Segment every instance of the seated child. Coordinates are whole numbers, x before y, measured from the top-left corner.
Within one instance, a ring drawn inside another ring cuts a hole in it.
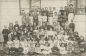
[[[51,52],[51,48],[49,43],[47,42],[45,42],[45,44],[41,50],[41,53],[44,54],[50,54]]]
[[[6,53],[11,54],[13,53],[13,51],[15,52],[13,49],[12,51],[13,48],[13,43],[10,38],[7,42],[7,48],[6,46],[7,49],[5,51]],[[7,51],[8,52],[6,52],[6,51]]]
[[[62,43],[60,46],[60,55],[62,56],[66,56],[67,52],[66,49],[65,44]]]
[[[31,55],[35,54],[35,42],[36,44],[35,38],[33,38],[30,44],[30,54],[33,54]]]
[[[73,44],[74,42],[69,38],[67,42],[67,49],[68,53],[71,53],[73,50]]]
[[[15,48],[19,48],[19,41],[17,37],[15,37],[14,41],[13,39],[14,46]]]
[[[42,49],[45,43],[45,42],[44,38],[41,38],[40,42],[39,40],[40,46],[41,50]]]
[[[35,50],[36,54],[41,54],[40,43],[37,42],[35,45]]]
[[[56,44],[52,47],[51,51],[52,49],[52,54],[57,55],[59,55],[59,49]]]
[[[84,52],[86,49],[86,43],[83,36],[80,36],[79,46],[80,48],[80,52]]]
[[[11,48],[13,44],[13,40],[12,42],[10,38],[7,42],[7,47],[10,48]]]
[[[54,45],[54,40],[53,40],[49,37],[48,44],[49,42],[51,49]]]
[[[79,47],[78,42],[75,41],[73,44],[74,49],[73,50],[74,55],[75,54],[79,54],[80,52],[80,51]]]
[[[28,52],[28,44],[26,39],[24,39],[24,43],[23,47],[24,51],[23,49],[23,54],[27,54]]]

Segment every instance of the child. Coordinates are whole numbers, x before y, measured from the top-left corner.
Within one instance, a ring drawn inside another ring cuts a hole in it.
[[[27,43],[28,48],[28,52],[32,51],[31,50],[31,42],[32,42],[30,38],[28,38]]]
[[[10,48],[11,48],[13,44],[13,40],[12,42],[10,38],[7,42],[7,47]]]
[[[35,38],[33,38],[30,44],[30,54],[34,54],[35,52],[35,42],[36,44]]]
[[[53,25],[53,17],[49,17],[48,19],[49,25]]]
[[[52,49],[52,54],[57,55],[59,55],[59,49],[56,44],[52,47],[51,51]]]
[[[86,49],[85,50],[86,46],[86,43],[83,36],[80,36],[79,46],[80,48],[80,52],[84,52]]]
[[[67,52],[65,46],[66,45],[62,43],[60,46],[60,52],[61,56],[66,56]]]
[[[13,41],[13,47],[11,49],[12,52],[10,53],[17,53],[20,45],[18,38],[19,37],[15,37]]]
[[[36,54],[41,54],[40,43],[37,42],[35,45],[35,50]]]
[[[43,48],[44,49],[41,49],[42,54],[50,54],[51,52],[51,48],[49,43],[47,42],[45,42],[45,44]]]
[[[19,48],[19,42],[18,37],[15,37],[14,41],[13,39],[14,46],[15,48]]]
[[[31,14],[29,18],[31,20],[29,21],[32,26],[33,24],[33,16]]]
[[[74,17],[74,9],[72,4],[70,4],[69,7],[68,14],[69,12],[68,17],[68,22],[70,23],[72,19],[73,21]]]
[[[42,27],[39,33],[39,37],[40,39],[45,36],[45,33],[43,28]]]
[[[71,53],[73,50],[73,40],[72,42],[70,38],[67,42],[67,49],[68,53]]]
[[[49,37],[48,44],[49,42],[51,49],[54,45],[54,40],[51,40],[53,39]]]
[[[57,24],[58,18],[57,12],[54,12],[53,18],[53,22],[56,22]]]
[[[47,18],[46,14],[44,14],[43,19],[43,23],[46,22],[47,22]]]
[[[73,48],[74,46],[73,53],[77,55],[78,53],[79,55],[80,51],[79,47],[78,42],[74,41]]]
[[[45,41],[43,37],[42,37],[39,42],[40,43],[40,47],[41,49],[43,45],[44,47]]]
[[[55,34],[52,28],[50,28],[50,31],[47,31],[47,37],[49,37],[53,40],[55,36]]]

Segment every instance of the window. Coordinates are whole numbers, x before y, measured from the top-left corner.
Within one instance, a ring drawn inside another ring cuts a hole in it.
[[[77,13],[75,14],[85,15],[86,13],[86,0],[76,0],[76,9]]]

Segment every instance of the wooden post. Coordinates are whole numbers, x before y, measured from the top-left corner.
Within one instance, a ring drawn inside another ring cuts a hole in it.
[[[21,16],[21,1],[22,0],[19,0],[19,10],[20,12],[19,12]]]
[[[41,0],[40,1],[40,10],[41,8]]]
[[[29,10],[31,10],[32,4],[32,0],[29,0]]]

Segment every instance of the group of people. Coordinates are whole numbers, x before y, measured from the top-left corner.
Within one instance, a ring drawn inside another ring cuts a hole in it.
[[[54,7],[53,10],[49,9],[51,10],[47,10],[47,8],[43,8],[39,10],[34,11],[32,10],[31,9],[28,15],[23,13],[23,24],[21,25],[18,24],[18,22],[17,20],[13,26],[13,23],[9,23],[9,27],[5,26],[4,27],[3,31],[2,32],[4,39],[4,43],[7,48],[12,52],[12,51],[17,52],[21,51],[21,53],[25,54],[29,54],[27,53],[32,54],[61,54],[62,56],[67,54],[68,53],[73,53],[71,52],[78,53],[81,51],[79,50],[83,51],[86,49],[82,48],[80,49],[81,46],[80,46],[82,42],[82,45],[86,44],[84,42],[84,38],[83,36],[79,36],[78,32],[76,32],[74,31],[75,27],[75,24],[73,23],[74,15],[74,9],[72,4],[71,4],[67,7],[66,5],[64,11],[63,9],[59,10],[58,14],[57,12]],[[27,19],[29,20],[26,20]]]

